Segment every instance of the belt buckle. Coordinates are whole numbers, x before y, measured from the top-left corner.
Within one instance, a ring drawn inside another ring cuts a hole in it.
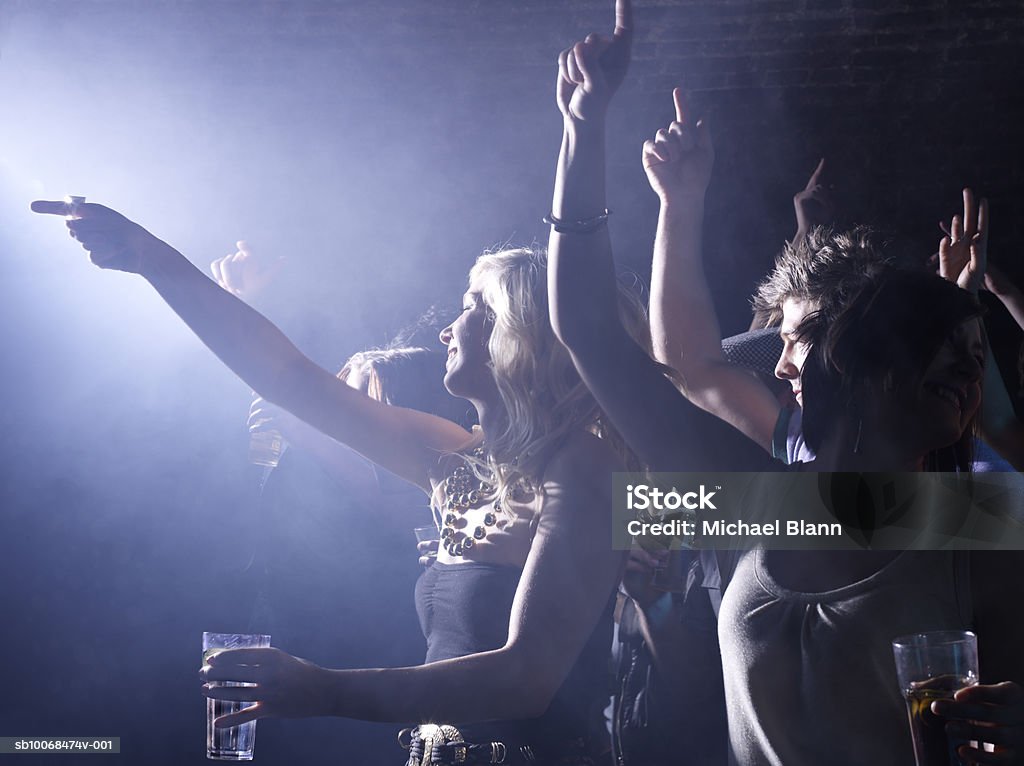
[[[424,724],[411,731],[411,737],[417,737],[423,742],[423,753],[419,763],[414,763],[414,758],[410,758],[409,766],[447,766],[442,762],[433,761],[433,747],[451,743],[455,743],[452,764],[464,764],[468,759],[468,748],[461,733],[456,727],[449,725]]]

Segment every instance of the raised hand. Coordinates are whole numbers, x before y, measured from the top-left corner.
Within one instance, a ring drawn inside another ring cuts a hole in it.
[[[212,655],[200,671],[204,695],[213,699],[256,702],[255,706],[216,719],[215,724],[219,728],[235,726],[255,719],[267,717],[305,717],[329,714],[330,697],[327,687],[327,670],[306,660],[295,657],[275,648],[225,650]],[[256,684],[248,687],[221,686],[217,681],[229,681]]]
[[[825,161],[822,157],[803,190],[796,193],[793,200],[797,224],[797,232],[794,238],[795,242],[807,235],[814,226],[828,223],[834,215],[834,205],[830,191],[824,184],[823,180]]]
[[[246,241],[237,241],[236,251],[212,262],[210,268],[215,281],[223,288],[240,297],[251,300],[266,289],[286,262],[284,258],[271,259],[252,252]]]
[[[984,198],[976,205],[972,190],[966,187],[963,191],[963,216],[955,215],[949,227],[942,227],[946,235],[939,242],[939,272],[942,277],[957,284],[975,295],[984,283],[987,259],[988,227],[988,202]]]
[[[64,217],[71,237],[77,240],[89,253],[91,262],[104,269],[111,269],[134,273],[142,273],[155,252],[162,250],[172,250],[169,245],[160,240],[143,228],[112,209],[93,203],[80,203],[75,207],[75,218],[67,217],[68,207],[64,201],[39,201],[32,202],[31,207],[33,212]]]
[[[710,180],[714,159],[714,150],[707,125],[702,121],[694,123],[686,121],[686,111],[682,91],[677,87],[673,92],[676,120],[666,129],[659,130],[654,139],[645,142],[642,153],[643,165],[652,188],[664,204],[669,202],[702,200]]]
[[[631,0],[616,0],[615,27],[611,37],[591,33],[582,41],[563,51],[559,57],[559,72],[556,93],[558,106],[565,119],[586,122],[603,118],[610,100],[624,79],[630,63],[633,28]]]

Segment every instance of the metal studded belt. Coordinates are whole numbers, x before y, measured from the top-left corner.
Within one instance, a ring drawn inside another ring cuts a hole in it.
[[[461,733],[456,727],[449,725],[425,724],[415,728],[402,730],[398,736],[399,744],[410,752],[405,766],[454,766],[462,764],[507,764],[508,750],[503,742],[476,743],[467,743]]]
[[[561,766],[593,766],[594,762],[588,754],[585,742],[580,738],[555,742],[536,743],[530,744],[519,741],[495,741],[475,743],[467,742],[463,734],[453,725],[425,724],[415,728],[401,730],[398,736],[399,744],[410,752],[405,766],[451,766],[493,764],[502,764],[506,766],[530,766],[537,763],[554,764]]]

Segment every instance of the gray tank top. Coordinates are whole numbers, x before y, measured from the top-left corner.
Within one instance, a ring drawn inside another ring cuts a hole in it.
[[[897,683],[891,641],[899,635],[934,630],[969,629],[972,619],[966,551],[910,551],[902,553],[871,576],[835,590],[813,593],[791,591],[777,584],[768,568],[764,550],[755,550],[741,556],[722,600],[719,628],[731,744],[731,764],[750,765],[904,766],[915,763],[905,705]]]

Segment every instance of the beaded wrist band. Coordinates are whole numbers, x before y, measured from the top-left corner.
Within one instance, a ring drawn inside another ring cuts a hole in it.
[[[594,231],[607,222],[609,216],[612,212],[606,208],[602,213],[592,218],[577,220],[564,220],[557,218],[552,214],[549,214],[542,219],[543,223],[550,225],[556,232],[566,234],[586,234]]]

